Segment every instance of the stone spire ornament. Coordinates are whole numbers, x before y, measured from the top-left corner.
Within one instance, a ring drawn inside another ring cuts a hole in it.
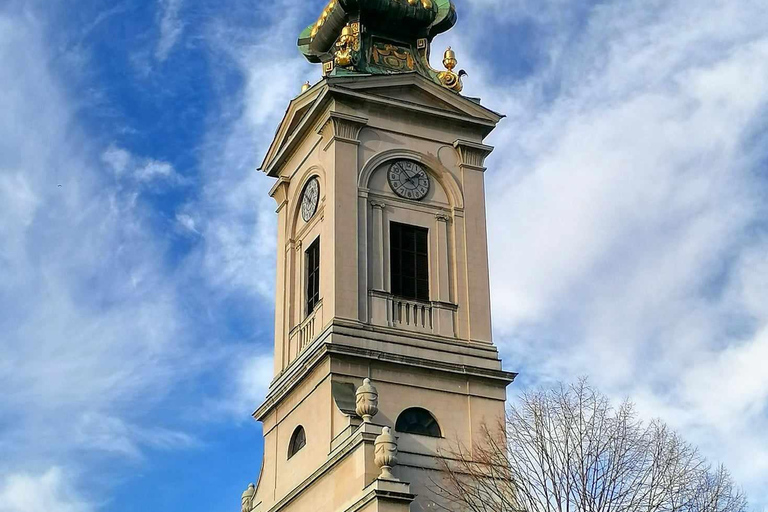
[[[374,462],[381,470],[380,479],[397,481],[391,471],[398,461],[397,456],[397,439],[392,435],[390,427],[384,427],[381,435],[375,439],[375,455]]]
[[[246,491],[243,492],[241,500],[241,512],[251,512],[253,505],[253,500],[256,492],[254,484],[250,483]]]
[[[318,19],[301,33],[298,44],[300,50],[311,63],[322,63],[324,76],[377,75],[387,75],[403,73],[416,73],[454,92],[461,92],[460,74],[456,75],[450,67],[448,71],[440,71],[432,68],[429,62],[431,43],[436,36],[452,28],[458,19],[452,0],[329,0]]]
[[[363,418],[364,422],[370,423],[375,415],[378,413],[378,391],[371,383],[370,379],[366,378],[363,382],[363,385],[356,390],[356,411],[357,415]]]

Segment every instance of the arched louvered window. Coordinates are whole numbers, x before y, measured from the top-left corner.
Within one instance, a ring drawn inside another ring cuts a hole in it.
[[[433,415],[428,411],[422,408],[415,407],[404,410],[397,419],[395,428],[398,432],[414,434],[432,437],[441,438],[442,434],[440,427]]]
[[[305,430],[302,426],[298,426],[295,430],[291,437],[289,445],[288,454],[288,460],[292,457],[303,448],[306,446],[306,435]]]

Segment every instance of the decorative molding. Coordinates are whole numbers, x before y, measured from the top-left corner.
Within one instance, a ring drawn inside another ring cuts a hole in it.
[[[460,166],[481,171],[485,171],[484,163],[486,158],[490,155],[494,148],[486,145],[459,139],[452,144],[458,153]]]
[[[515,380],[517,373],[493,369],[472,365],[407,356],[400,356],[373,349],[367,349],[327,341],[334,333],[343,336],[360,337],[366,331],[360,331],[358,327],[363,326],[370,330],[369,335],[377,333],[385,337],[396,336],[401,339],[410,337],[423,342],[434,342],[433,346],[426,346],[421,348],[436,350],[444,350],[450,347],[461,348],[465,356],[476,358],[498,360],[498,351],[493,345],[482,342],[459,340],[441,336],[373,326],[356,322],[333,319],[296,360],[291,362],[289,366],[273,379],[268,395],[262,404],[253,414],[254,419],[261,421],[287,393],[294,389],[305,375],[311,371],[327,356],[340,355],[345,356],[352,355],[407,366],[411,366],[505,382],[509,384]],[[435,302],[435,306],[439,308],[454,309],[454,304]],[[388,341],[375,337],[365,337],[373,341]],[[371,290],[370,295],[382,293]],[[447,349],[449,353],[456,355],[458,353]],[[351,328],[355,332],[346,332]],[[480,353],[487,352],[487,356]]]
[[[383,164],[389,161],[400,159],[411,159],[423,165],[429,173],[443,188],[448,196],[450,205],[454,207],[464,208],[464,199],[461,187],[455,177],[436,157],[405,148],[397,148],[382,151],[374,155],[365,162],[359,174],[358,183],[358,189],[368,189],[370,180],[376,170]],[[385,196],[388,201],[399,200],[404,204],[415,203],[398,197]]]
[[[441,214],[436,214],[435,217],[438,222],[441,222],[450,223],[452,220],[451,216],[445,214],[439,213]]]

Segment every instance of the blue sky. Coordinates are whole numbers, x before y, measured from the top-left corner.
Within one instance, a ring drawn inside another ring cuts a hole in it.
[[[63,512],[160,510],[193,512],[238,510],[240,491],[257,478],[261,456],[259,426],[249,418],[271,378],[272,312],[275,219],[269,179],[255,171],[287,104],[305,80],[318,81],[320,70],[304,62],[294,47],[298,32],[318,16],[323,1],[252,0],[6,1],[0,2],[0,451],[0,512],[28,512],[44,502]],[[726,463],[759,509],[768,504],[768,201],[768,15],[763,0],[535,0],[456,0],[461,19],[456,29],[436,40],[436,51],[451,44],[468,74],[465,92],[509,116],[488,141],[498,147],[487,164],[495,336],[508,369],[522,372],[513,391],[585,375],[614,398],[632,397],[645,417],[663,417],[714,460]]]

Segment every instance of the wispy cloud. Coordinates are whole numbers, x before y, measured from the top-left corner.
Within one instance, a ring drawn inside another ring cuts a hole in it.
[[[212,72],[213,76],[224,76],[234,71],[243,82],[242,88],[231,90],[221,89],[218,106],[201,151],[204,188],[204,194],[181,213],[194,219],[194,226],[204,235],[205,243],[202,247],[205,275],[214,288],[224,293],[244,294],[270,303],[274,296],[275,227],[274,202],[267,194],[272,182],[256,170],[270,140],[263,134],[273,133],[289,101],[300,92],[301,83],[320,72],[306,63],[295,50],[295,37],[307,15],[306,6],[292,2],[282,1],[255,5],[245,4],[212,20],[206,28],[206,38],[211,54],[211,62],[217,63]],[[262,23],[254,28],[256,19]]]
[[[161,62],[165,61],[182,36],[184,29],[184,23],[180,16],[180,12],[183,5],[183,0],[158,0],[160,12],[159,17],[159,29],[160,33],[159,38],[155,52],[156,59]]]
[[[129,179],[140,184],[149,184],[155,182],[164,182],[170,184],[180,184],[185,181],[170,162],[160,161],[155,159],[138,157],[130,152],[114,145],[110,145],[102,154],[102,160],[114,173],[116,177]]]
[[[0,417],[14,419],[0,422],[0,511],[16,511],[36,509],[41,499],[69,512],[89,511],[93,508],[69,492],[76,482],[64,477],[64,470],[54,469],[39,475],[39,468],[67,464],[68,475],[81,461],[74,453],[94,452],[139,458],[146,449],[188,448],[196,444],[190,435],[157,425],[145,426],[146,415],[173,390],[176,383],[200,368],[194,363],[197,338],[188,329],[187,318],[179,311],[176,280],[163,265],[164,245],[153,230],[151,212],[136,196],[135,189],[114,181],[115,173],[142,182],[174,176],[171,165],[137,157],[115,147],[104,150],[86,135],[76,117],[75,102],[68,95],[53,67],[43,36],[44,24],[28,13],[21,16],[0,13],[0,81],[2,85],[0,129],[0,253],[0,388],[7,390],[0,399]]]
[[[768,474],[767,430],[768,380],[755,366],[768,347],[767,225],[766,127],[763,116],[768,108],[768,16],[758,2],[640,2],[625,0],[594,5],[579,12],[546,8],[535,10],[527,3],[501,23],[526,22],[564,28],[559,34],[543,27],[536,51],[545,57],[531,75],[512,83],[488,67],[504,65],[475,52],[461,63],[469,70],[468,94],[480,91],[488,105],[511,114],[492,141],[499,148],[489,163],[489,209],[495,324],[508,367],[524,371],[517,385],[588,375],[610,392],[635,398],[648,416],[662,415],[716,459],[727,462],[758,504],[768,502],[763,485]],[[478,51],[485,43],[485,31],[459,28],[454,46]],[[492,2],[474,2],[478,15],[496,7]]]

